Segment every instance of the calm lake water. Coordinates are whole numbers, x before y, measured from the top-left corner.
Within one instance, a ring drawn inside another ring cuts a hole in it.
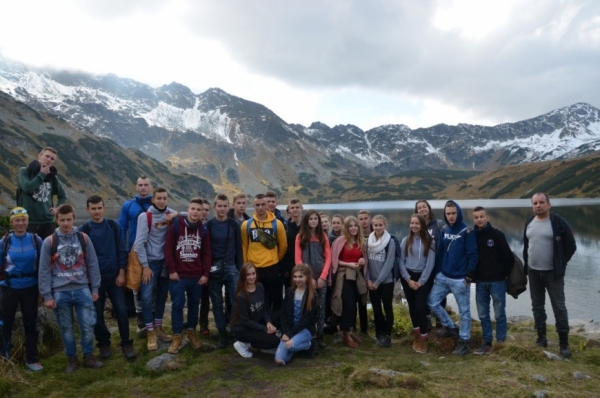
[[[600,318],[600,262],[598,258],[600,251],[600,199],[551,199],[552,209],[568,221],[574,232],[577,244],[577,251],[568,265],[565,280],[565,293],[570,319],[578,319],[587,320]],[[513,251],[522,258],[523,244],[523,231],[525,220],[532,212],[530,200],[495,200],[482,199],[478,200],[462,200],[458,201],[463,210],[466,224],[472,225],[472,209],[477,206],[484,206],[488,211],[493,226],[503,231]],[[316,209],[331,215],[338,213],[344,215],[356,215],[359,209],[368,209],[372,215],[383,214],[388,221],[388,230],[400,239],[407,234],[410,217],[413,213],[415,201],[391,201],[389,202],[361,202],[337,204],[304,205],[305,209]],[[525,291],[518,299],[507,296],[507,315],[512,316],[532,316],[529,291]],[[443,219],[441,211],[446,201],[440,200],[430,201],[436,217]],[[554,318],[548,297],[547,301],[548,322],[553,324]],[[477,314],[474,298],[475,291],[472,285],[472,316],[476,318]],[[107,209],[107,217],[118,218],[118,209]],[[85,217],[85,211],[78,210],[79,217]],[[449,295],[449,304],[455,307],[455,303]],[[279,206],[281,210],[285,212],[285,206]],[[252,209],[248,209],[248,213],[252,214]]]
[[[568,264],[565,280],[565,294],[570,319],[596,320],[600,319],[600,221],[600,199],[551,199],[552,210],[567,220],[573,230],[577,245],[577,252]],[[489,214],[492,225],[504,232],[511,248],[522,260],[524,222],[532,213],[530,200],[483,200],[463,200],[457,201],[463,210],[464,220],[468,225],[473,225],[472,209],[477,206],[484,206]],[[388,221],[388,230],[400,238],[407,236],[410,217],[414,212],[415,201],[395,201],[391,202],[373,202],[351,203],[339,205],[305,205],[304,208],[313,208],[331,215],[337,213],[344,215],[356,215],[359,209],[368,209],[372,215],[383,214]],[[529,291],[525,291],[517,300],[507,295],[507,316],[521,315],[532,316]],[[443,207],[446,200],[429,201],[437,218],[443,219]],[[471,290],[471,301],[472,317],[477,318],[475,302],[475,285]],[[549,324],[555,322],[548,296],[546,306]],[[449,304],[456,308],[456,304],[449,295]]]

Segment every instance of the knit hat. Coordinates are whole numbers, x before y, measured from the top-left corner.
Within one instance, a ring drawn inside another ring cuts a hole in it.
[[[29,218],[28,213],[26,209],[22,207],[16,207],[12,209],[10,213],[10,221],[12,224],[13,219],[19,217],[24,217],[28,219]]]

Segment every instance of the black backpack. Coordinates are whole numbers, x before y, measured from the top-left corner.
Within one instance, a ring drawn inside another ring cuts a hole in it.
[[[388,249],[390,244],[395,244],[395,254],[394,263],[391,272],[395,282],[401,278],[400,265],[400,256],[401,252],[400,243],[395,235],[390,234],[391,238],[388,244],[385,249],[386,255],[386,259],[387,257]]]
[[[507,281],[507,293],[516,299],[517,299],[519,295],[527,290],[527,276],[524,270],[524,265],[523,263],[517,254],[513,252],[514,260],[513,266],[508,276]]]

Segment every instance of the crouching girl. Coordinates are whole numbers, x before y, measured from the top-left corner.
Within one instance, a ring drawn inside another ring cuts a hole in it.
[[[312,338],[316,331],[315,328],[317,305],[317,301],[314,287],[312,281],[313,276],[310,266],[306,264],[298,264],[292,270],[292,276],[293,280],[292,285],[288,290],[283,301],[281,316],[281,340],[275,356],[275,362],[279,365],[285,365],[291,360],[293,353],[301,351],[306,351],[305,357],[314,358],[315,343]]]
[[[276,334],[277,330],[275,326],[271,323],[271,319],[265,301],[265,291],[263,285],[257,282],[256,267],[251,263],[245,263],[241,269],[239,275],[234,312],[231,320],[232,330],[237,341],[234,343],[234,347],[239,354],[245,358],[251,358],[253,355],[249,348],[252,347],[264,350],[275,349],[279,343],[279,339]]]

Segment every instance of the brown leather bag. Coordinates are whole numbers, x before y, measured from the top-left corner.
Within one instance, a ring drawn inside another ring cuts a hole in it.
[[[133,247],[130,252],[128,257],[126,277],[126,284],[127,288],[132,290],[139,291],[141,283],[143,268],[136,253]]]

